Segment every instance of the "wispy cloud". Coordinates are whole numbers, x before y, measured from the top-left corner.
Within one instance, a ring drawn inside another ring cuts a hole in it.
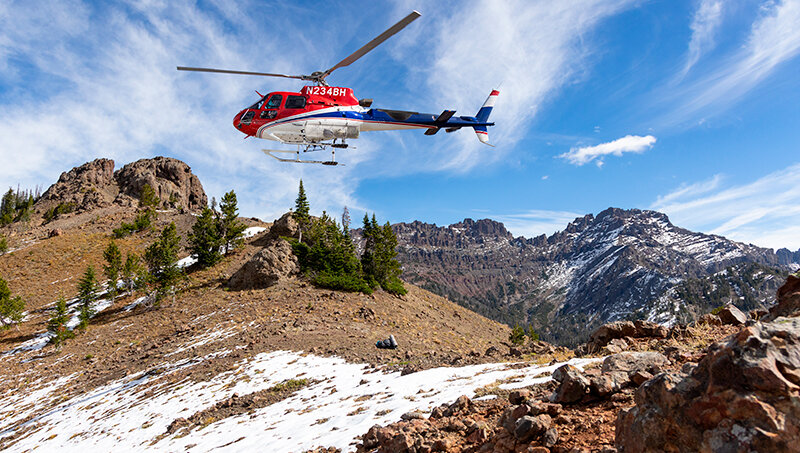
[[[784,0],[782,1],[767,1],[761,6],[759,15],[753,23],[747,41],[736,52],[717,64],[717,68],[701,75],[692,81],[676,87],[671,87],[662,100],[675,106],[661,119],[660,124],[672,125],[684,122],[688,119],[697,120],[697,116],[716,113],[729,107],[776,70],[782,63],[795,57],[800,53],[800,29],[797,25],[800,21],[800,0]],[[712,21],[698,23],[696,47],[698,59],[702,49],[708,44],[706,36],[713,32]],[[689,67],[697,62],[693,58],[692,44],[690,44]],[[709,20],[714,16],[713,7],[709,6],[706,16]],[[691,42],[695,42],[695,33]]]
[[[725,236],[736,240],[774,248],[788,247],[794,250],[800,248],[800,235],[797,234],[800,223],[800,164],[796,164],[785,169],[767,175],[750,183],[721,188],[719,175],[703,182],[682,186],[670,193],[658,198],[651,208],[668,214],[675,224],[688,228]]]
[[[538,210],[531,210],[515,214],[503,214],[491,216],[492,218],[503,223],[507,229],[517,236],[522,236],[530,238],[545,234],[549,235],[562,230],[571,222],[577,218],[584,216],[582,214],[566,211]]]
[[[722,0],[701,0],[692,20],[690,27],[692,31],[692,35],[688,48],[687,60],[681,75],[684,76],[698,61],[703,54],[713,48],[715,41],[715,34],[722,20],[723,4]]]
[[[604,156],[612,155],[620,157],[625,153],[641,153],[653,147],[656,141],[655,137],[651,135],[645,136],[640,136],[628,135],[613,141],[593,146],[579,147],[572,147],[569,152],[556,156],[565,159],[572,164],[580,166],[595,160],[598,166],[602,165]]]
[[[450,4],[432,0],[425,2],[398,2],[397,15],[413,7],[422,10],[425,26],[403,35],[395,57],[413,64],[407,81],[412,93],[421,93],[437,108],[453,108],[473,116],[491,90],[501,84],[499,97],[491,119],[498,124],[489,131],[490,139],[498,148],[490,148],[480,144],[471,130],[463,130],[445,138],[416,136],[409,139],[418,144],[403,166],[393,166],[393,171],[427,171],[431,169],[458,172],[463,172],[500,160],[522,138],[544,102],[558,93],[561,88],[585,76],[588,57],[597,51],[591,33],[602,21],[635,5],[636,0],[578,0],[571,2],[535,2],[520,0],[501,2],[467,2],[454,9]],[[432,146],[439,150],[436,154],[425,151]]]

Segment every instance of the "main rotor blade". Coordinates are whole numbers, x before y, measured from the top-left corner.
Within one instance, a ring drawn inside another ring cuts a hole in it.
[[[218,73],[235,74],[248,75],[269,76],[274,77],[293,78],[298,79],[305,80],[305,76],[298,76],[281,74],[269,73],[265,73],[245,71],[227,70],[220,69],[204,68],[186,67],[178,66],[176,70],[190,71]]]
[[[324,72],[321,78],[323,79],[333,71],[341,67],[347,66],[354,62],[398,32],[422,15],[418,11],[414,10],[404,18],[378,36],[331,68]]]

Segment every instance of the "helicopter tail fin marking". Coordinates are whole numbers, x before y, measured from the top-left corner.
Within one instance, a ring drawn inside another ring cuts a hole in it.
[[[492,90],[492,91],[479,111],[476,116],[476,120],[481,123],[486,123],[493,109],[496,99],[499,94],[499,90]],[[486,126],[473,126],[474,129],[478,138],[482,143],[492,146],[489,142],[488,131]]]

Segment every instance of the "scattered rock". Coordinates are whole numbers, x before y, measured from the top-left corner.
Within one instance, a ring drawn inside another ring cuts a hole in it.
[[[628,373],[629,376],[638,371],[644,371],[655,374],[661,371],[661,369],[669,363],[668,359],[661,353],[650,351],[645,352],[625,352],[609,356],[604,359],[602,367],[603,373],[620,372]]]
[[[514,405],[518,405],[525,402],[531,398],[531,392],[526,389],[517,389],[519,390],[514,390],[510,392],[508,398],[510,403]]]
[[[721,309],[717,315],[723,324],[734,325],[740,325],[744,324],[748,320],[747,315],[740,310],[732,304],[727,304]]]
[[[689,374],[678,372],[663,373],[643,384],[636,392],[636,407],[620,412],[616,425],[616,444],[618,449],[627,453],[665,451],[744,451],[777,452],[800,451],[800,401],[797,397],[800,386],[800,318],[778,318],[772,323],[756,323],[710,348],[708,353]]]
[[[703,315],[697,320],[697,324],[700,325],[721,326],[722,322],[720,318],[716,315],[711,313],[708,313]]]
[[[580,401],[586,394],[589,388],[590,384],[589,380],[585,377],[581,371],[572,365],[567,364],[560,367],[553,372],[553,379],[560,383],[559,387],[551,397],[551,402],[562,403],[574,403]]]
[[[514,437],[521,442],[526,442],[540,437],[550,428],[552,421],[550,416],[545,414],[534,416],[524,416],[520,418],[515,422]]]

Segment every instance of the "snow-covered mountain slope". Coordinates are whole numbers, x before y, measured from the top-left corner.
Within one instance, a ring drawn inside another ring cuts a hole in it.
[[[258,354],[239,363],[234,368],[207,381],[175,380],[172,375],[204,362],[205,357],[163,363],[156,367],[85,391],[68,399],[60,397],[74,376],[43,383],[33,381],[23,392],[0,397],[0,446],[6,451],[154,451],[255,451],[300,452],[321,446],[353,451],[358,440],[373,425],[393,422],[409,411],[427,411],[445,402],[453,401],[461,395],[474,396],[477,389],[494,383],[505,390],[546,382],[561,363],[543,366],[503,363],[429,369],[403,376],[400,372],[384,373],[368,365],[349,363],[341,359],[284,351]],[[225,402],[259,392],[292,379],[306,379],[311,383],[287,398],[265,406],[248,408],[220,419],[214,417],[190,429],[173,430],[175,423],[214,407],[225,407]],[[572,359],[569,363],[581,367],[598,359]],[[214,354],[229,354],[233,351],[222,351]]]
[[[773,303],[775,291],[787,272],[798,268],[800,252],[778,251],[732,241],[720,236],[692,232],[672,224],[664,213],[650,211],[609,208],[596,216],[588,215],[571,222],[562,232],[530,239],[513,237],[502,224],[487,219],[475,221],[470,219],[444,228],[418,222],[394,225],[400,245],[400,259],[404,266],[404,279],[446,296],[480,313],[509,324],[530,322],[550,341],[566,344],[575,344],[585,338],[593,328],[606,322],[631,318],[655,320],[667,324],[689,320],[721,303],[732,301],[746,310]],[[691,298],[681,297],[688,293],[674,291],[682,282],[709,279],[724,271],[741,281],[727,299],[702,293]]]

